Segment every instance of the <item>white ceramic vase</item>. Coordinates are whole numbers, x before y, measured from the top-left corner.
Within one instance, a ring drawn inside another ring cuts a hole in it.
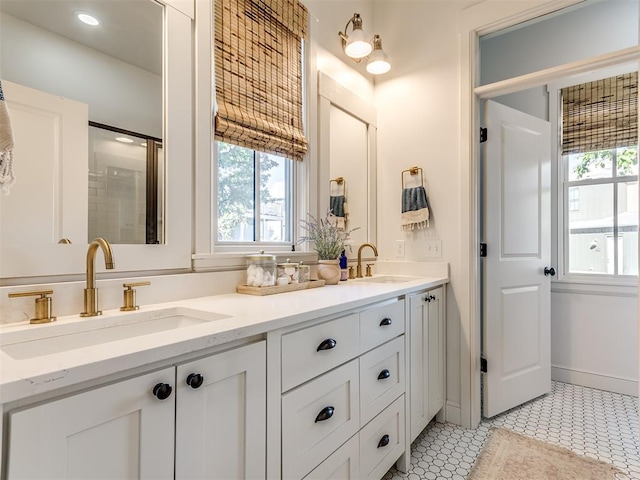
[[[326,285],[334,285],[339,283],[341,271],[340,269],[339,260],[318,260],[318,268],[317,270],[318,278],[324,280]]]

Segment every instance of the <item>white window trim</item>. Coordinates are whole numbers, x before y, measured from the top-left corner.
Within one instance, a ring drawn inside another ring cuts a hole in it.
[[[194,271],[232,270],[246,268],[245,255],[263,249],[268,253],[276,254],[279,262],[289,258],[313,264],[317,257],[308,244],[296,244],[300,234],[300,218],[306,217],[306,212],[317,214],[318,204],[318,188],[316,180],[319,171],[316,148],[317,136],[317,77],[308,73],[316,71],[316,46],[313,21],[309,26],[309,41],[304,42],[304,56],[306,60],[303,70],[306,82],[304,87],[305,106],[303,111],[309,148],[304,160],[296,163],[294,169],[292,216],[292,238],[289,242],[278,244],[259,242],[226,245],[218,243],[214,227],[217,213],[217,149],[214,142],[212,115],[215,111],[215,79],[212,74],[213,2],[197,2],[196,7],[195,56],[196,69],[195,87],[195,165],[194,186],[195,194],[194,217],[194,238],[192,248],[192,267]],[[291,251],[291,244],[296,246],[296,252]]]
[[[565,206],[565,174],[560,145],[559,141],[561,132],[561,107],[560,92],[562,88],[630,72],[638,71],[638,64],[635,62],[618,65],[604,69],[596,70],[577,76],[572,76],[547,85],[547,89],[549,101],[549,120],[551,124],[552,160],[552,184],[556,186],[552,190],[552,263],[556,265],[557,275],[553,281],[551,291],[555,293],[581,293],[590,294],[594,293],[621,296],[637,296],[638,286],[638,277],[627,275],[601,275],[567,274],[566,269],[566,251],[565,240],[568,234],[564,219],[567,215],[568,202]]]

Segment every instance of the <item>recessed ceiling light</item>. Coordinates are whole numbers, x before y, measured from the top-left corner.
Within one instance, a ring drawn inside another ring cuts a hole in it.
[[[116,137],[115,140],[124,143],[134,143],[134,141],[128,138],[124,137]]]
[[[100,24],[99,20],[95,17],[89,14],[85,13],[77,13],[77,18],[82,22],[88,25],[92,26],[96,26]]]

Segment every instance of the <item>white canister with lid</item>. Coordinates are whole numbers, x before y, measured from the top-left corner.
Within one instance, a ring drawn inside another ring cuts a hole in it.
[[[246,284],[249,286],[253,286],[262,287],[275,285],[276,281],[276,257],[273,255],[265,254],[263,249],[259,254],[254,254],[246,256],[247,262],[247,279]]]
[[[299,264],[291,262],[288,258],[285,263],[278,264],[278,284],[285,284],[298,283],[298,277]]]

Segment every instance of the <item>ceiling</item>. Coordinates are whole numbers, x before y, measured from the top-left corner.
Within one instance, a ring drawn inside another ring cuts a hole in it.
[[[108,55],[158,75],[162,74],[162,29],[163,11],[160,5],[150,0],[0,0],[0,11],[26,22],[77,42]],[[101,23],[97,28],[85,25],[75,17],[78,12],[88,13],[99,19]]]

